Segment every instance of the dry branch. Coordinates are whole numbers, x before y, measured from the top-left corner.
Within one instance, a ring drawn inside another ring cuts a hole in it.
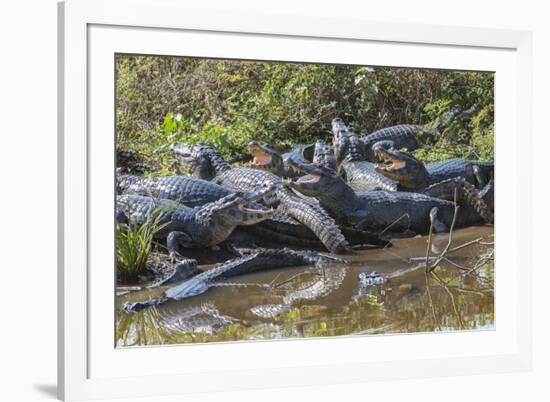
[[[454,209],[453,220],[452,220],[448,238],[448,242],[445,248],[442,252],[437,260],[431,266],[427,265],[429,264],[428,253],[426,259],[426,268],[427,272],[433,271],[446,255],[449,250],[452,243],[452,237],[458,213],[459,207],[457,203],[457,190],[455,187],[454,196]],[[433,219],[431,219],[430,231],[432,231],[433,223]],[[429,246],[431,247],[431,243]]]

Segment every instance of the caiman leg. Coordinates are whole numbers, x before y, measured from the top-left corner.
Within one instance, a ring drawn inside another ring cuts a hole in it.
[[[149,286],[150,288],[157,287],[168,282],[172,282],[189,278],[197,273],[197,261],[194,259],[184,258],[180,253],[180,243],[190,243],[191,239],[188,234],[180,231],[173,231],[168,234],[166,240],[168,249],[171,260],[174,265],[173,269],[161,278]]]
[[[173,231],[168,234],[166,239],[168,251],[171,258],[173,262],[177,262],[181,258],[180,249],[180,243],[190,243],[191,239],[189,235],[184,232],[178,231]]]

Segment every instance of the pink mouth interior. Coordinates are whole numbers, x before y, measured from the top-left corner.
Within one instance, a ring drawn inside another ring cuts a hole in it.
[[[248,208],[243,205],[239,205],[238,207],[241,212],[246,213],[261,213],[266,212],[266,211],[259,209]]]
[[[253,162],[254,164],[262,166],[270,164],[272,162],[272,158],[270,155],[264,154],[256,154],[253,159]]]
[[[377,166],[377,169],[386,170],[386,171],[397,170],[405,167],[406,165],[406,161],[401,160],[397,160],[386,158],[385,157],[384,163]]]
[[[302,177],[296,181],[299,183],[315,183],[319,182],[320,178],[320,176],[318,175],[310,175]]]
[[[396,170],[403,168],[406,166],[406,162],[404,161],[391,161],[393,162],[389,165],[388,166],[389,169]]]

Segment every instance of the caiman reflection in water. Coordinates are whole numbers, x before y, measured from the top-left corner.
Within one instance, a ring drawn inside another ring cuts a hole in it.
[[[493,227],[481,226],[458,230],[453,233],[453,240],[446,256],[430,274],[425,273],[426,237],[397,240],[392,248],[361,250],[349,257],[350,264],[333,266],[320,270],[310,267],[297,267],[255,273],[223,281],[203,294],[179,301],[174,301],[136,313],[124,314],[120,309],[125,302],[157,297],[164,289],[146,289],[117,296],[116,346],[131,346],[273,339],[283,338],[460,330],[494,329],[494,266]],[[438,257],[448,244],[448,233],[434,236],[431,255]],[[367,279],[381,277],[387,280],[358,280],[362,272]]]

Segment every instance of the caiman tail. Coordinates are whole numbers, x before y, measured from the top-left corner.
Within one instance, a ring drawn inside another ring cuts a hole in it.
[[[282,187],[278,191],[279,209],[284,213],[294,218],[312,230],[330,252],[337,254],[347,254],[352,252],[351,247],[345,238],[335,221],[316,201],[298,197],[289,190]]]
[[[445,180],[427,187],[423,192],[425,194],[434,197],[451,201],[454,201],[456,191],[456,201],[459,205],[472,209],[488,223],[493,223],[493,214],[490,208],[480,195],[477,189],[463,177],[458,177]]]

